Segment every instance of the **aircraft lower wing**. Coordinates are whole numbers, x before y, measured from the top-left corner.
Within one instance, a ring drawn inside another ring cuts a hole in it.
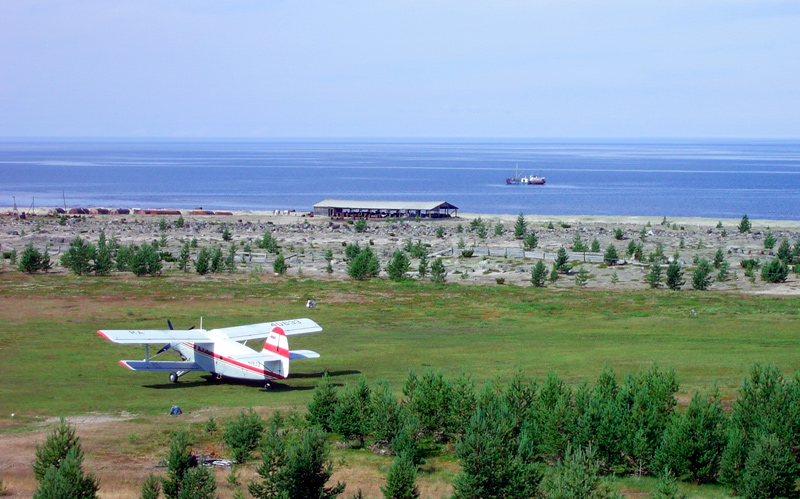
[[[192,330],[102,330],[96,331],[99,335],[115,343],[128,344],[154,344],[188,342],[205,342],[209,341],[209,337],[200,329]]]
[[[309,350],[295,350],[289,352],[289,359],[313,359],[318,358],[321,356],[317,353]]]
[[[202,368],[197,364],[193,362],[167,361],[151,361],[123,360],[118,363],[134,371],[206,371]]]
[[[291,335],[319,332],[323,330],[317,323],[310,319],[306,318],[301,319],[296,319],[261,323],[223,328],[219,328],[218,330],[234,341],[242,341],[252,339],[267,338],[274,328],[280,327],[286,336]]]

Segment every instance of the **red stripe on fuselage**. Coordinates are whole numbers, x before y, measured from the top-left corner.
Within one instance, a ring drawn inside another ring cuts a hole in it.
[[[285,379],[285,377],[276,373],[237,361],[231,358],[223,356],[214,352],[198,346],[196,344],[188,343],[183,343],[181,344],[191,348],[196,352],[215,359],[221,360],[230,364],[264,375],[277,379]]]

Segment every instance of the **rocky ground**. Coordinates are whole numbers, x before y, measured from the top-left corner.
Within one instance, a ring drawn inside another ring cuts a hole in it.
[[[602,254],[572,253],[573,272],[562,276],[548,287],[567,288],[576,286],[575,277],[581,265],[591,274],[585,287],[600,289],[632,289],[649,287],[643,280],[648,266],[624,255],[631,241],[642,244],[645,257],[661,249],[669,259],[677,252],[685,273],[686,289],[690,287],[696,257],[711,260],[720,248],[730,265],[730,277],[722,282],[715,280],[710,289],[717,290],[794,295],[800,294],[800,278],[793,272],[785,283],[769,284],[757,277],[753,283],[739,263],[744,259],[758,259],[763,263],[773,258],[782,240],[786,238],[793,247],[800,238],[800,221],[754,221],[751,232],[739,233],[739,219],[717,220],[688,218],[525,216],[529,230],[535,231],[538,241],[537,250],[523,254],[520,241],[513,236],[517,215],[486,215],[460,214],[456,218],[437,220],[370,220],[364,232],[357,232],[354,223],[310,216],[302,213],[236,212],[231,216],[183,216],[185,225],[177,228],[177,216],[141,215],[84,215],[61,220],[57,217],[44,216],[47,210],[39,209],[36,216],[28,216],[23,220],[8,216],[0,216],[0,248],[6,256],[14,248],[19,253],[30,243],[41,249],[49,245],[54,263],[77,235],[94,243],[102,231],[122,244],[151,242],[162,239],[161,221],[166,222],[166,250],[177,256],[183,241],[197,239],[197,248],[221,246],[227,254],[232,242],[223,241],[223,231],[227,228],[238,248],[238,273],[271,273],[274,255],[257,248],[256,242],[269,230],[278,241],[289,265],[288,275],[328,279],[347,279],[347,267],[344,261],[344,247],[348,244],[372,245],[383,267],[395,251],[418,241],[426,246],[431,257],[442,256],[448,272],[447,280],[465,283],[530,286],[530,272],[537,258],[544,258],[549,268],[559,247],[570,249],[577,234],[588,247],[596,238],[604,252],[612,243],[620,255],[620,264],[612,266],[602,264]],[[486,237],[480,237],[469,225],[477,217],[486,225]],[[333,273],[327,273],[324,255],[328,247],[334,251]],[[764,242],[770,231],[778,241],[773,249],[765,249]],[[13,268],[6,257],[0,269],[9,271]],[[462,249],[474,249],[473,257],[462,257]],[[410,276],[416,277],[417,260],[412,260]],[[622,231],[622,240],[615,237],[618,228]],[[244,254],[245,245],[250,245],[251,254]],[[169,271],[175,265],[167,263],[164,271]],[[56,264],[55,272],[67,271]]]

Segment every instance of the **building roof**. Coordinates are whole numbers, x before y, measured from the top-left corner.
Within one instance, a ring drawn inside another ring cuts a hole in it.
[[[314,208],[329,208],[350,209],[373,210],[424,210],[431,211],[439,209],[448,209],[455,210],[457,207],[445,201],[374,201],[352,200],[340,200],[326,199],[314,205]]]

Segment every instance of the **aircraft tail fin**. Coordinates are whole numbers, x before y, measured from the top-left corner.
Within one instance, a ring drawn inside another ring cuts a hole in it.
[[[289,371],[289,364],[290,356],[287,337],[284,330],[279,326],[275,326],[271,331],[265,342],[262,352],[268,352],[273,354],[277,354],[280,358],[281,369],[280,370],[283,376],[288,377]]]

